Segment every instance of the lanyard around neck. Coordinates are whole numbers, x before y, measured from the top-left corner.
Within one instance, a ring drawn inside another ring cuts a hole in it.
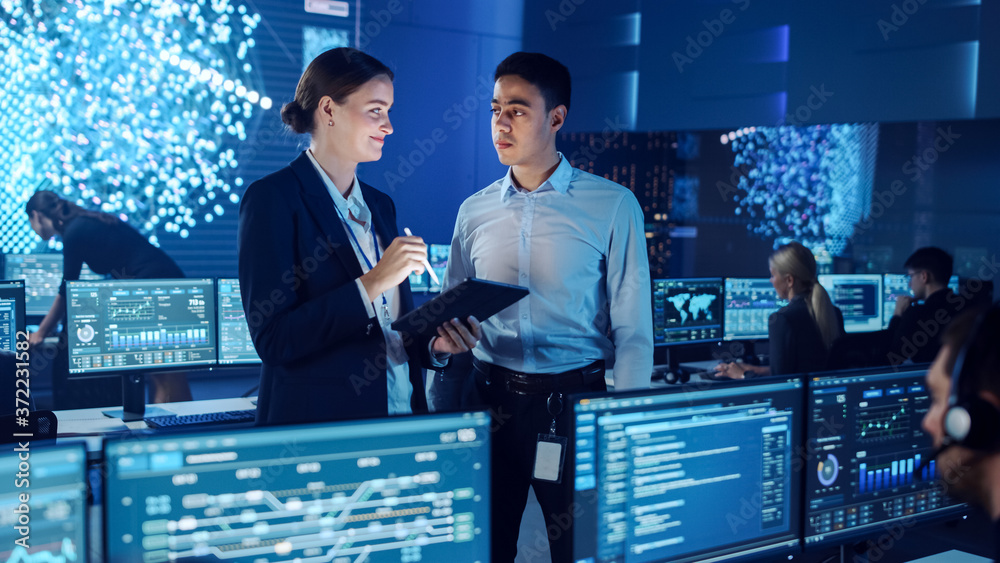
[[[353,231],[352,227],[339,208],[335,204],[335,208],[339,216],[345,225],[349,235],[357,248],[370,271],[374,267]],[[380,260],[379,246],[375,232],[373,219],[371,222],[373,241],[375,253],[375,264]],[[384,293],[382,293],[383,308],[386,314],[388,314],[388,307],[387,300]]]

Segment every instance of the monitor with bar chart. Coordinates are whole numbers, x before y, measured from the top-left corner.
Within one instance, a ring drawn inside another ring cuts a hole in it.
[[[216,321],[214,280],[210,278],[189,279],[76,281],[67,283],[67,328],[69,348],[69,374],[92,374],[104,372],[144,371],[159,371],[178,367],[212,365],[216,363]]]
[[[900,520],[911,523],[960,514],[966,507],[946,495],[938,480],[939,476],[935,461],[929,458],[933,451],[931,439],[920,426],[930,404],[930,398],[925,382],[926,368],[912,368],[906,371],[870,370],[837,373],[809,380],[806,444],[805,544],[840,543],[853,537],[862,537]]]

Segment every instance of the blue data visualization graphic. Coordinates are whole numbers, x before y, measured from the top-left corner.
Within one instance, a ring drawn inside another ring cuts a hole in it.
[[[4,253],[26,253],[44,243],[31,233],[23,205],[36,189],[49,189],[71,201],[118,215],[156,242],[158,233],[169,232],[185,238],[199,222],[209,222],[223,213],[222,201],[238,202],[235,191],[244,181],[234,173],[238,164],[233,145],[247,139],[262,112],[272,107],[254,61],[255,31],[262,18],[242,3],[220,0],[106,2],[102,1],[41,2],[6,0],[0,4],[0,77],[4,77],[4,93],[0,102],[0,173],[5,179],[0,202],[0,247]]]
[[[904,518],[914,522],[957,514],[965,507],[945,494],[946,487],[940,486],[936,463],[930,458],[933,448],[931,438],[921,429],[921,422],[930,405],[930,397],[925,384],[926,368],[894,372],[884,369],[847,372],[814,378],[809,382],[806,442],[810,469],[806,474],[805,543],[843,543],[846,538],[881,532],[885,527]]]
[[[107,562],[182,561],[248,563],[311,561],[385,563],[452,562],[488,563],[490,542],[489,529],[490,416],[481,412],[252,429],[234,433],[211,432],[105,441],[105,457],[108,470],[106,509]]]
[[[0,560],[9,563],[70,563],[86,561],[88,552],[87,514],[86,453],[82,443],[42,447],[30,443],[25,451],[0,456],[0,472],[9,477],[0,482],[0,540]],[[26,472],[19,466],[23,461],[29,465]],[[27,495],[27,502],[22,502],[22,495]],[[21,458],[21,453],[26,453],[27,460]],[[21,446],[11,444],[10,449]]]
[[[733,167],[741,173],[733,199],[738,204],[736,214],[749,220],[748,229],[766,240],[774,240],[775,246],[795,239],[815,251],[821,248],[834,255],[841,255],[854,232],[855,225],[870,215],[879,130],[877,124],[833,124],[803,126],[747,127],[721,135],[720,142],[731,147],[734,154]]]

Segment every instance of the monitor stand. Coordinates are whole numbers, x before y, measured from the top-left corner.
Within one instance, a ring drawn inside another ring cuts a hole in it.
[[[101,413],[111,418],[118,418],[125,422],[142,420],[147,416],[168,416],[174,414],[161,408],[153,406],[146,407],[146,391],[144,373],[122,375],[122,386],[123,408],[105,411]]]

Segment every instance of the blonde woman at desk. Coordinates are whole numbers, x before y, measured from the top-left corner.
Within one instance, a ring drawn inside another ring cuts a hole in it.
[[[818,281],[816,261],[811,251],[797,241],[778,247],[769,258],[770,280],[780,299],[788,299],[789,304],[769,316],[770,366],[756,366],[738,362],[720,363],[715,369],[715,376],[737,379],[827,370],[830,350],[835,340],[844,334],[844,321],[840,309],[834,306],[828,294]]]

